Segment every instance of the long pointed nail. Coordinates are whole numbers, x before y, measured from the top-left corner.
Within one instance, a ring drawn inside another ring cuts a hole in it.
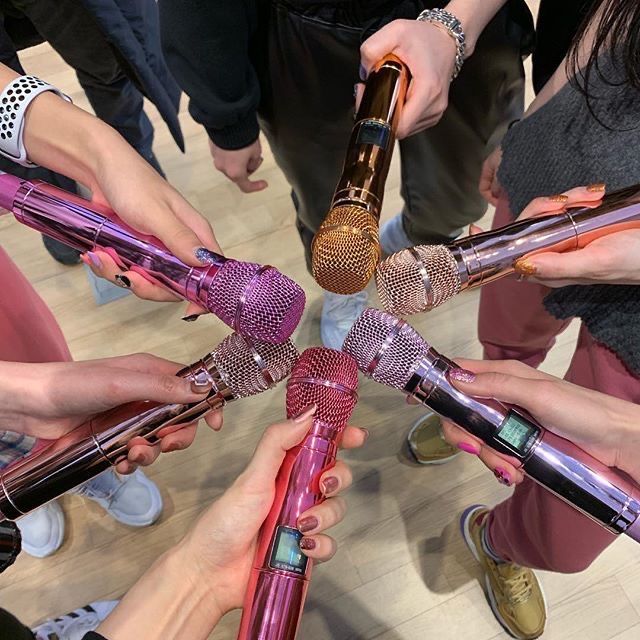
[[[317,409],[317,404],[313,403],[304,408],[300,413],[293,417],[293,421],[299,424],[304,422],[314,415]]]
[[[182,317],[181,319],[186,322],[193,322],[197,320],[199,318],[200,314],[192,314]]]
[[[359,76],[361,81],[366,81],[367,77],[367,71],[365,67],[361,64],[360,63],[359,70]]]
[[[102,265],[101,261],[98,255],[90,251],[86,253],[92,265],[97,268],[100,268]]]
[[[532,276],[537,273],[537,269],[536,265],[525,259],[521,259],[516,261],[514,265],[514,270],[519,274],[523,276]]]
[[[460,368],[454,368],[449,371],[449,378],[460,382],[469,383],[473,382],[477,376],[474,373],[468,370]]]
[[[606,184],[604,183],[595,183],[587,186],[587,191],[590,192],[604,192],[606,188]]]
[[[198,247],[194,249],[194,254],[197,260],[201,262],[203,265],[207,265],[214,264],[218,261],[218,256],[214,253],[204,247]]]
[[[118,274],[116,275],[115,276],[115,283],[119,286],[123,288],[130,289],[131,287],[131,282],[129,278],[123,275],[119,274]]]

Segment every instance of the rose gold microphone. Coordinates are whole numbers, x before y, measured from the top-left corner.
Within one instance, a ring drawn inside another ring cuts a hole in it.
[[[250,342],[235,332],[224,339],[216,349],[200,360],[180,371],[177,376],[212,382],[212,390],[203,401],[187,404],[163,404],[147,401],[129,403],[97,415],[76,429],[32,454],[26,456],[4,470],[0,478],[0,520],[14,520],[52,500],[126,459],[132,438],[142,437],[151,444],[158,442],[160,431],[164,435],[200,418],[209,411],[221,408],[229,402],[261,393],[274,386],[289,374],[298,356],[297,348],[290,341],[280,344]]]
[[[315,236],[312,248],[312,268],[314,279],[325,289],[340,294],[354,294],[365,288],[372,276],[380,258],[378,227],[385,185],[395,141],[395,135],[405,98],[410,75],[407,67],[396,56],[388,55],[378,63],[368,78],[349,143],[342,174],[332,201],[330,211]]]
[[[598,206],[574,209],[555,214],[525,219],[498,229],[459,239],[448,245],[422,245],[400,251],[383,261],[377,268],[376,281],[379,297],[386,311],[399,315],[409,315],[429,310],[445,302],[465,289],[474,288],[513,273],[517,261],[545,251],[561,253],[583,248],[597,238],[623,230],[640,228],[640,185],[607,194]]]

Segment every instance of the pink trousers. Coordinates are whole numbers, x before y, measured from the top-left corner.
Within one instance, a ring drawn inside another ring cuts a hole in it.
[[[503,558],[524,566],[559,572],[573,573],[585,569],[615,539],[613,535],[530,480],[526,480],[515,488],[513,495],[492,510],[488,522],[489,540],[494,550]],[[535,367],[542,362],[555,341],[555,337],[568,326],[568,321],[558,320],[547,312],[542,302],[549,289],[540,285],[511,278],[506,278],[484,286],[481,291],[479,321],[479,336],[488,359],[516,359]],[[565,378],[573,383],[640,404],[640,379],[631,374],[613,352],[593,339],[583,325],[579,334],[578,343]],[[507,201],[502,197],[497,207],[493,227],[500,227],[512,221]]]

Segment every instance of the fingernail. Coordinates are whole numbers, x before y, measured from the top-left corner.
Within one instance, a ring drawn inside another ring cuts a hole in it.
[[[308,516],[301,519],[298,523],[298,528],[300,532],[305,533],[313,530],[318,527],[318,519],[314,516]]]
[[[181,319],[186,322],[192,322],[196,321],[199,317],[200,314],[192,314],[182,317]]]
[[[318,406],[314,403],[309,405],[298,414],[293,417],[293,421],[298,424],[306,421],[310,417],[315,414]]]
[[[92,265],[97,268],[100,268],[102,265],[101,261],[98,255],[90,251],[86,253]]]
[[[508,486],[512,485],[511,484],[511,477],[509,473],[505,470],[499,467],[494,470],[494,474],[501,484]]]
[[[360,63],[359,70],[359,76],[362,81],[366,81],[367,77],[367,71],[365,67],[361,64]]]
[[[357,84],[354,84],[353,90],[353,94],[354,100],[357,96]]]
[[[364,433],[365,441],[369,438],[370,433],[368,429],[364,428],[361,428],[361,431]]]
[[[460,442],[457,444],[457,448],[463,451],[472,455],[479,455],[479,450],[472,445],[469,444],[465,442]]]
[[[474,373],[468,370],[460,368],[454,368],[449,371],[449,378],[457,381],[469,383],[473,382],[477,376]]]
[[[606,188],[606,184],[604,183],[595,183],[587,186],[587,191],[592,192],[604,192]]]
[[[519,274],[525,276],[531,276],[537,274],[537,268],[534,264],[529,261],[525,259],[521,259],[516,261],[514,265],[514,270]]]
[[[178,444],[173,443],[168,445],[167,445],[166,449],[165,447],[164,453],[168,453],[173,452],[179,449],[180,448]]]
[[[323,485],[323,493],[326,494],[332,493],[337,490],[339,486],[339,482],[338,478],[330,476],[324,479],[322,483]]]
[[[191,387],[193,391],[197,393],[201,393],[207,391],[211,388],[212,384],[212,379],[210,375],[206,372],[199,372],[192,378],[191,383]]]
[[[196,258],[200,262],[205,265],[213,264],[218,262],[218,258],[216,254],[207,249],[203,247],[199,247],[194,250],[194,254]]]
[[[127,289],[131,288],[131,282],[129,278],[123,275],[118,274],[116,275],[115,276],[115,283],[119,286],[123,288],[127,288]]]
[[[568,201],[569,197],[565,194],[557,194],[549,196],[548,195],[547,199],[552,202],[563,203]]]
[[[306,551],[314,550],[316,546],[316,543],[314,539],[310,538],[303,537],[300,541],[299,544],[299,548],[302,550],[308,550]]]

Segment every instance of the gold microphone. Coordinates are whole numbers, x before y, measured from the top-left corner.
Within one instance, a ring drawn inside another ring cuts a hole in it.
[[[395,142],[395,136],[410,78],[409,70],[395,55],[388,55],[378,62],[368,77],[349,143],[341,177],[332,200],[330,211],[317,232],[312,245],[312,269],[314,278],[324,289],[340,294],[352,294],[363,290],[370,280],[380,259],[380,247],[378,231],[385,185]]]

